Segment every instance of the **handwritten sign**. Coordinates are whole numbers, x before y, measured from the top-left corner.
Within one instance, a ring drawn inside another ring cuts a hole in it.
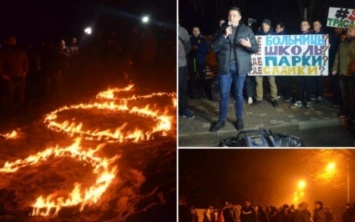
[[[252,55],[252,71],[248,74],[251,76],[323,76],[328,75],[329,51],[329,37],[325,34],[312,34],[308,35],[280,35],[256,36],[259,47],[259,51]]]
[[[346,28],[351,25],[355,25],[355,9],[343,8],[330,7],[328,13],[327,26],[332,27],[342,28]]]

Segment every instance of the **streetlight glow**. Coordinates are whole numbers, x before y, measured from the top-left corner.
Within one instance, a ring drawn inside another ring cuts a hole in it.
[[[333,163],[329,163],[326,168],[327,171],[329,172],[334,171],[336,166],[335,163],[331,162]]]
[[[144,16],[143,18],[142,16],[142,22],[144,23],[148,23],[149,21],[149,17],[148,16]]]
[[[306,182],[303,180],[302,180],[298,182],[298,188],[300,189],[304,189],[306,186]]]
[[[88,27],[84,29],[84,32],[89,35],[92,34],[92,28],[90,27]]]

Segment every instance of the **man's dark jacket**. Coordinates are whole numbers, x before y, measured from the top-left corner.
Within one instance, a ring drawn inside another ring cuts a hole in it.
[[[226,74],[230,72],[231,45],[231,41],[233,41],[236,46],[234,52],[236,56],[235,57],[237,61],[238,71],[239,74],[244,73],[249,73],[252,69],[251,57],[251,53],[256,53],[258,50],[258,45],[254,34],[251,28],[241,23],[238,25],[237,32],[234,39],[230,40],[229,37],[225,38],[223,33],[221,32],[214,34],[215,37],[212,42],[212,47],[213,51],[218,52],[217,56],[218,64],[218,70],[219,74]],[[247,39],[248,37],[251,43],[251,48],[247,48],[243,46],[239,43],[241,39]]]

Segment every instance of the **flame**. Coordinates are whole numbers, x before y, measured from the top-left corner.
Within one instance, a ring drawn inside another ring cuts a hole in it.
[[[13,139],[17,138],[18,134],[16,130],[14,130],[10,133],[2,134],[0,134],[0,137],[2,137],[6,139]]]
[[[63,157],[70,157],[91,164],[93,168],[93,174],[96,175],[96,181],[89,187],[83,188],[80,183],[75,183],[72,191],[66,196],[60,196],[55,193],[51,194],[46,197],[41,196],[37,198],[35,202],[32,204],[33,210],[31,214],[33,216],[54,216],[58,214],[59,210],[63,207],[80,205],[80,211],[87,205],[90,205],[96,203],[109,186],[118,171],[117,166],[111,166],[119,157],[117,155],[109,159],[100,157],[95,153],[104,146],[100,145],[95,149],[83,150],[80,144],[81,139],[77,138],[73,144],[65,148],[57,147],[48,148],[45,150],[33,155],[31,155],[24,159],[19,159],[13,162],[6,162],[2,168],[0,168],[0,172],[5,173],[14,173],[20,168],[37,164],[41,162],[47,161],[49,157],[54,157],[58,158]]]
[[[56,216],[61,208],[71,206],[80,206],[80,212],[85,207],[97,203],[110,185],[118,172],[118,168],[114,164],[119,157],[117,155],[111,158],[100,157],[97,153],[104,145],[99,145],[94,149],[82,150],[81,141],[83,139],[122,143],[127,141],[134,142],[138,142],[153,139],[153,133],[160,133],[165,137],[171,131],[177,104],[176,93],[157,92],[146,95],[130,95],[120,96],[116,95],[123,92],[132,92],[135,86],[131,84],[123,88],[115,88],[100,92],[96,96],[96,101],[91,103],[84,103],[61,107],[47,114],[44,119],[44,123],[49,129],[66,133],[70,136],[79,136],[72,145],[65,147],[58,146],[49,148],[23,159],[19,159],[12,162],[5,162],[4,166],[0,169],[0,173],[14,173],[23,167],[35,165],[53,158],[70,157],[90,164],[93,168],[93,173],[96,177],[95,181],[88,187],[84,187],[78,182],[74,183],[73,189],[65,195],[56,192],[46,196],[39,196],[31,205],[33,209],[31,216]],[[87,129],[82,122],[77,123],[72,120],[65,120],[62,122],[58,122],[58,117],[61,112],[71,110],[80,110],[108,110],[114,112],[120,112],[139,116],[153,120],[152,126],[142,129],[137,126],[133,131],[127,130],[128,121],[112,129]],[[171,100],[171,105],[167,105],[164,109],[159,109],[156,104],[146,104],[142,107],[130,105],[131,101],[135,101],[155,98],[156,97],[165,97]],[[18,137],[16,130],[4,135],[0,134],[0,138],[10,139]]]
[[[131,84],[126,87],[121,89],[122,88],[107,89],[109,90],[101,92],[95,97],[99,99],[99,98],[114,99],[115,97],[115,95],[114,94],[118,92],[123,92],[132,91],[132,90],[134,86],[134,84]]]
[[[172,97],[172,105],[176,108],[176,93],[171,93],[159,92],[146,95],[134,95],[124,98],[115,96],[116,93],[133,91],[133,83],[124,88],[115,88],[104,91],[97,94],[96,98],[101,100],[104,99],[107,101],[98,101],[93,103],[72,105],[62,107],[46,115],[44,122],[48,128],[58,132],[64,132],[71,136],[82,136],[86,139],[91,140],[105,140],[109,142],[118,142],[122,143],[128,141],[137,142],[151,140],[153,134],[160,132],[162,136],[166,136],[168,131],[170,131],[172,127],[172,122],[174,118],[174,114],[170,116],[158,109],[154,109],[148,104],[142,108],[134,106],[130,106],[129,101],[148,99],[156,97]],[[129,131],[125,130],[126,122],[114,129],[85,129],[82,122],[78,123],[67,120],[60,122],[56,121],[60,112],[68,110],[78,110],[76,109],[89,110],[97,109],[100,110],[108,110],[116,112],[123,112],[140,116],[151,119],[156,123],[150,129],[145,130],[137,128],[133,131]]]

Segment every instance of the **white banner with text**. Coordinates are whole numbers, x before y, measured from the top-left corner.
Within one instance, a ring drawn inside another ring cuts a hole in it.
[[[258,53],[252,54],[252,71],[248,74],[251,76],[328,76],[329,52],[329,38],[327,34],[310,34],[308,35],[279,35],[257,36],[256,37],[259,47]]]

